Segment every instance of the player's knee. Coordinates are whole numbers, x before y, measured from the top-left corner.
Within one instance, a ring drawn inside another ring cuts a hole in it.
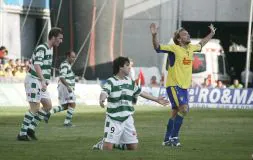
[[[44,107],[43,105],[43,110],[47,112],[51,112],[50,111],[52,108],[52,106],[50,106]]]
[[[32,102],[28,103],[30,104],[30,111],[35,114],[36,113],[38,112],[40,108],[40,104],[38,103]]]
[[[74,109],[76,105],[75,103],[70,103],[69,107],[73,108]]]
[[[35,114],[39,111],[39,107],[37,108],[31,108],[30,111],[31,112],[34,114]]]
[[[127,144],[127,149],[130,150],[136,150],[138,147],[138,145],[136,144]]]
[[[107,146],[103,146],[103,150],[105,150],[110,151],[114,149],[112,148]]]
[[[179,112],[181,115],[186,116],[187,115],[187,111],[185,110],[183,110]]]
[[[49,112],[52,108],[52,106],[50,106],[45,109]]]
[[[108,150],[109,151],[113,150],[113,144],[109,143],[104,142],[106,143],[103,144],[103,150]]]
[[[183,115],[184,116],[186,116],[188,112],[188,106],[187,105],[183,105],[179,107],[179,113]]]
[[[179,112],[179,114],[183,115],[181,116],[186,116],[187,114],[187,110],[183,109],[182,108]]]
[[[187,109],[184,108],[179,111],[179,112],[182,116],[186,116],[188,112]]]
[[[171,113],[171,117],[172,119],[175,118],[179,110],[177,109],[173,109]]]

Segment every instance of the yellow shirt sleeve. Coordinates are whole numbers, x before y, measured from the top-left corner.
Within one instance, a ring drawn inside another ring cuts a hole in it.
[[[192,50],[195,51],[200,51],[202,47],[201,46],[199,43],[197,44],[191,45]]]
[[[173,46],[175,45],[170,44],[168,45],[160,45],[159,50],[157,51],[164,52],[168,52],[169,51],[174,52],[174,47]]]

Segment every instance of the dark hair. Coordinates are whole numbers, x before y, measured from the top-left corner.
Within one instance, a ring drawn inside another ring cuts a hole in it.
[[[0,49],[1,51],[5,51],[6,55],[8,55],[8,51],[6,47],[5,46],[1,46]]]
[[[64,35],[63,34],[63,33],[62,29],[57,27],[53,27],[50,31],[48,35],[48,38],[49,40],[53,38],[51,37],[56,37],[60,34]]]
[[[179,28],[174,34],[173,40],[176,45],[179,45],[178,39],[180,38],[180,32],[185,31],[187,31],[183,28]]]
[[[1,46],[0,49],[1,50],[6,50],[6,47],[5,46]]]
[[[123,66],[127,63],[131,63],[130,62],[128,57],[120,57],[116,58],[113,62],[113,74],[115,75],[119,72],[120,68],[121,67],[125,67]]]

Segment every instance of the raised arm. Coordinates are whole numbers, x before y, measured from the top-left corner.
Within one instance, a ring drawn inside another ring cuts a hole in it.
[[[210,33],[199,42],[199,44],[203,47],[215,34],[216,29],[213,25],[212,23],[209,27],[210,29]]]
[[[152,41],[154,49],[158,49],[159,47],[159,43],[157,37],[157,28],[155,24],[153,22],[150,26],[150,30],[152,35]]]

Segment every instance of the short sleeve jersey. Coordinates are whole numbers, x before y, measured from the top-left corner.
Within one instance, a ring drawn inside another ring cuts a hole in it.
[[[58,77],[62,78],[66,79],[65,80],[72,89],[74,90],[75,86],[75,75],[70,64],[66,61],[68,60],[66,60],[62,62],[60,66],[60,76]]]
[[[169,62],[170,64],[168,70],[168,75],[166,85],[166,87],[171,86],[178,86],[181,88],[185,89],[189,88],[191,84],[192,74],[192,70],[193,52],[201,50],[201,45],[199,44],[195,44],[197,45],[190,44],[185,48],[182,47],[178,45],[172,44],[168,44],[170,45],[160,45],[158,49],[157,48],[157,52],[169,53],[174,54],[173,58],[169,60],[174,62]]]
[[[136,83],[130,79],[132,78],[126,77],[123,79],[119,79],[115,76],[109,78],[106,82],[103,87],[102,92],[105,92],[108,96],[107,101],[108,101],[106,114],[111,118],[118,121],[123,121],[127,119],[130,114],[131,116],[134,112],[133,102],[132,102],[134,97],[138,96],[141,92],[141,87],[139,87],[135,84]]]
[[[53,57],[53,50],[49,48],[47,44],[42,44],[38,46],[37,46],[34,51],[32,55],[31,60],[30,69],[28,73],[29,74],[34,78],[37,78],[38,80],[38,76],[35,70],[34,65],[36,64],[40,65],[42,72],[43,76],[46,80],[50,80],[51,76],[52,59]]]

